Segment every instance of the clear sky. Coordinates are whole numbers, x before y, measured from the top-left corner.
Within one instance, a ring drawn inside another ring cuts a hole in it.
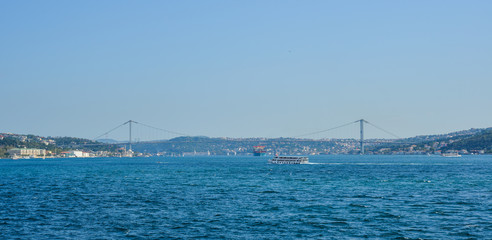
[[[29,133],[45,136],[68,136],[93,138],[130,119],[169,130],[197,135],[235,137],[287,137],[329,128],[362,118],[402,137],[441,133],[472,128],[492,127],[492,1],[267,1],[198,1],[0,1],[0,74],[2,110],[0,117],[0,132]],[[370,137],[392,137],[382,132],[375,132]]]

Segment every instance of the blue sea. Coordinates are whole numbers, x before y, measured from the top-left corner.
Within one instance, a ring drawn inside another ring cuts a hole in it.
[[[492,239],[492,156],[465,156],[461,158],[446,158],[438,156],[347,156],[310,156],[310,165],[273,165],[267,163],[268,157],[184,157],[61,159],[0,160],[0,239]]]

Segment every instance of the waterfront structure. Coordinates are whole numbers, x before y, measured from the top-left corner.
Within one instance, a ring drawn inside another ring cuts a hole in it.
[[[266,153],[265,146],[254,146],[253,148],[253,152],[254,156],[264,156]]]
[[[63,157],[75,158],[79,158],[90,157],[90,154],[88,152],[78,151],[80,150],[75,150],[73,151],[69,151],[63,152],[61,153],[65,156]]]
[[[46,154],[46,150],[44,149],[23,148],[22,148],[14,148],[7,151],[9,155],[13,158],[18,157],[34,157],[45,156]]]

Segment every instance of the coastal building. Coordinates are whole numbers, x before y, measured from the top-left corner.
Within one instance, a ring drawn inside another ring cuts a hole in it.
[[[65,157],[70,158],[79,158],[90,157],[90,153],[77,150],[72,150],[74,151],[68,151],[60,153]]]
[[[23,148],[14,148],[7,151],[10,156],[13,157],[34,157],[45,156],[46,154],[46,150],[44,149]]]

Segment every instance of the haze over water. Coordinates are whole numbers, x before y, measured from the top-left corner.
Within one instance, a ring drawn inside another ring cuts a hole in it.
[[[436,156],[318,156],[309,158],[313,165],[270,165],[265,157],[247,157],[115,158],[34,160],[0,160],[0,239],[142,239],[208,238],[247,239],[337,238],[432,239],[491,239],[492,232],[492,156],[465,156],[461,158],[447,158]]]

